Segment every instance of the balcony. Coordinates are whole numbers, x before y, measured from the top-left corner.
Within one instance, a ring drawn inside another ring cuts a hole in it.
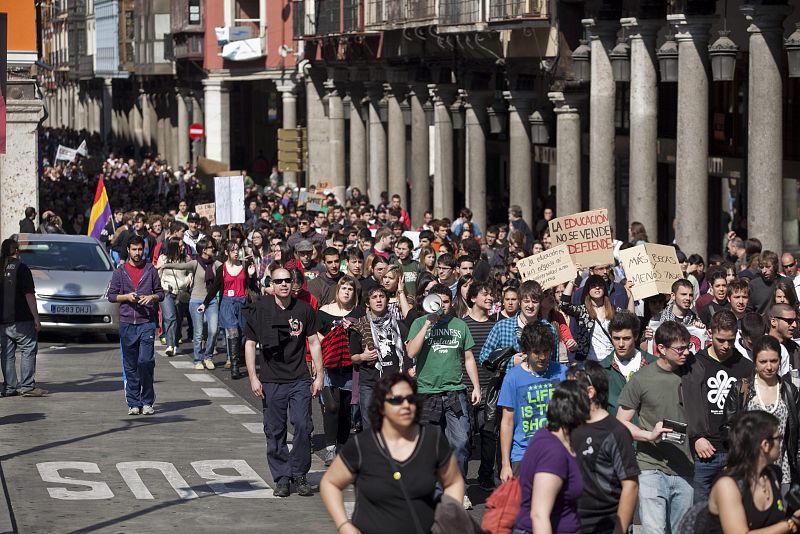
[[[484,14],[485,12],[484,0],[439,0],[439,24],[443,26],[451,25],[455,26],[474,25],[486,22]]]
[[[549,0],[490,0],[489,4],[490,12],[490,22],[520,21],[527,20],[544,20],[549,19],[550,14],[549,5]]]
[[[433,24],[436,18],[436,0],[367,0],[365,12],[365,26],[377,29],[390,29],[398,27],[418,26],[422,23]]]
[[[173,35],[173,56],[175,60],[203,60],[203,44],[204,38],[203,34],[188,34],[185,33],[181,34]]]

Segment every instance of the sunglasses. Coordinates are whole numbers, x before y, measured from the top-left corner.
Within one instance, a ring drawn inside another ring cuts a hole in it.
[[[787,323],[788,324],[796,324],[798,320],[797,318],[785,318],[787,317],[776,316],[775,319],[778,319],[783,321]]]
[[[793,263],[781,265],[784,266],[782,267],[786,269],[795,267],[798,264],[795,262],[791,262]]]
[[[290,284],[291,282],[291,278],[282,278],[280,279],[272,279],[272,281],[273,283],[278,285],[283,284]]]
[[[402,396],[398,395],[386,398],[384,401],[394,406],[399,406],[403,404],[403,403],[407,401],[411,404],[416,404],[418,398],[416,394],[408,394],[410,395]]]

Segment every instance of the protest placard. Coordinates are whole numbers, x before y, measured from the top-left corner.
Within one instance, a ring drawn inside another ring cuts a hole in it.
[[[535,255],[529,256],[517,262],[517,266],[522,280],[536,280],[545,290],[574,279],[576,275],[576,268],[569,254],[567,245],[562,244]]]
[[[678,263],[675,248],[670,246],[648,243],[620,251],[620,261],[625,272],[626,279],[633,282],[632,293],[635,299],[640,300],[661,293],[670,293],[672,284],[683,276],[680,265]]]
[[[574,263],[587,267],[598,265],[614,264],[612,233],[606,209],[599,209],[556,218],[549,221],[549,229],[552,241],[554,246],[565,244]]]
[[[712,344],[706,329],[696,327],[690,324],[687,328],[690,334],[689,345],[689,349],[692,354],[696,354],[700,351],[705,349]],[[657,350],[654,339],[652,337],[647,343],[647,350],[650,354],[657,355]],[[650,320],[648,326],[654,333],[663,322],[660,320]]]
[[[237,224],[245,222],[244,198],[244,183],[243,176],[239,174],[231,176],[218,176],[214,178],[215,192],[215,216],[217,225]]]
[[[206,218],[211,226],[216,225],[215,210],[215,203],[208,203],[204,204],[200,204],[195,206],[195,210],[201,218]]]

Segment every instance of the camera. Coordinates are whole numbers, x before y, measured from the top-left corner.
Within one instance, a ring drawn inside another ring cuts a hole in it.
[[[662,433],[662,441],[673,443],[680,445],[684,444],[686,440],[687,424],[669,419],[665,419],[662,421],[663,427],[671,429],[671,431]]]

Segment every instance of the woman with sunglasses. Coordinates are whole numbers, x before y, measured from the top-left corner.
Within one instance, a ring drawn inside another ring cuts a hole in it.
[[[780,467],[780,477],[778,481],[784,491],[788,490],[790,483],[800,481],[800,470],[798,464],[798,453],[800,449],[800,393],[788,376],[781,378],[779,374],[781,354],[781,346],[779,341],[771,336],[763,336],[753,340],[753,354],[754,372],[752,377],[741,380],[739,385],[731,388],[725,403],[725,413],[729,416],[737,412],[759,410],[767,412],[778,420],[778,430],[783,437],[779,444],[779,455],[776,462]]]
[[[706,534],[758,532],[766,534],[780,534],[797,532],[800,521],[800,509],[787,518],[786,502],[782,498],[780,486],[780,469],[773,465],[780,459],[782,436],[780,423],[774,415],[762,410],[737,413],[731,422],[729,455],[727,465],[713,484],[707,505],[700,510],[695,520],[694,531]]]
[[[221,293],[219,309],[219,322],[225,333],[227,350],[227,360],[225,368],[231,368],[231,379],[241,378],[240,365],[242,361],[242,349],[243,343],[242,334],[245,322],[242,310],[248,296],[248,289],[257,291],[257,286],[255,278],[256,270],[253,264],[243,265],[239,258],[239,244],[233,240],[228,240],[224,246],[226,261],[216,269],[214,280],[203,302],[197,309],[198,313],[203,313],[217,295]]]
[[[345,445],[325,474],[320,484],[321,496],[339,534],[420,534],[430,532],[433,525],[436,502],[435,496],[437,483],[443,488],[445,497],[454,499],[460,507],[464,494],[464,482],[448,443],[437,425],[419,425],[421,408],[416,391],[416,381],[404,373],[392,373],[382,377],[376,384],[368,412],[372,430],[354,435]],[[352,519],[348,519],[344,504],[343,491],[352,484],[356,487],[356,504]]]

